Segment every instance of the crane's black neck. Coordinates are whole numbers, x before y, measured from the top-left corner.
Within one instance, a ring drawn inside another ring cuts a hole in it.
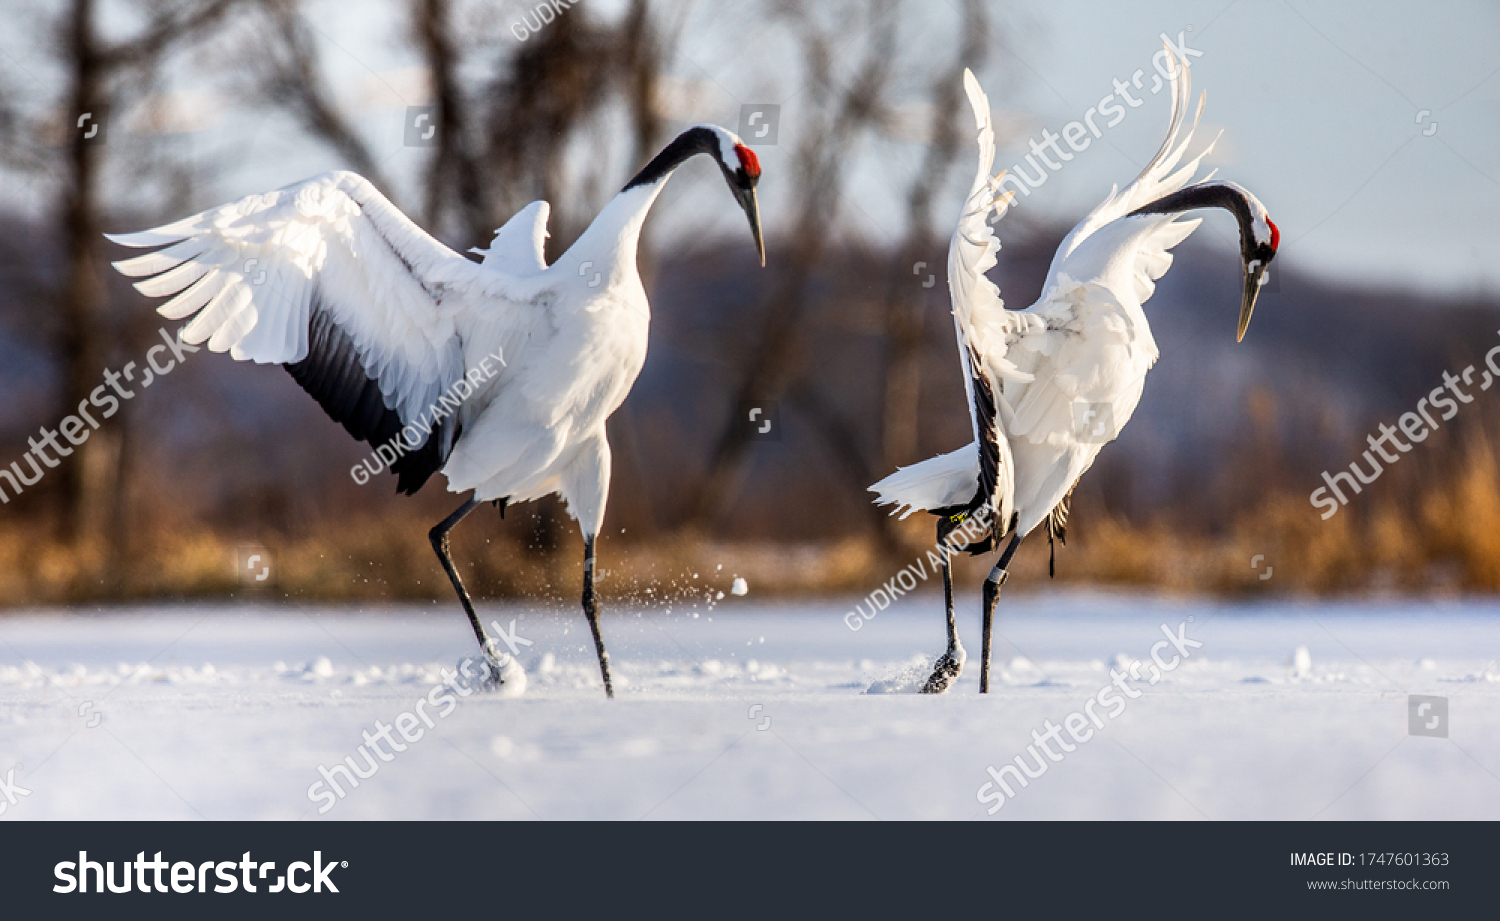
[[[622,191],[627,191],[638,186],[654,184],[668,175],[686,160],[698,154],[708,154],[719,155],[719,143],[717,135],[710,129],[702,126],[692,128],[682,133],[664,148],[628,182]]]
[[[1259,246],[1254,233],[1254,210],[1247,192],[1234,185],[1219,181],[1211,181],[1190,186],[1156,200],[1131,212],[1128,216],[1159,214],[1175,214],[1197,209],[1214,207],[1221,208],[1233,214],[1239,225],[1242,251],[1248,260]]]

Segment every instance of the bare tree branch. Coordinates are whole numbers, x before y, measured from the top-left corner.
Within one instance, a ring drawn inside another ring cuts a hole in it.
[[[284,106],[294,113],[308,131],[339,153],[346,161],[350,169],[360,174],[388,194],[392,187],[366,144],[339,110],[321,74],[315,36],[302,17],[297,0],[261,0],[261,5],[269,16],[277,41],[266,49],[260,92],[267,102]]]
[[[841,91],[833,85],[833,46],[849,17],[835,17],[836,27],[821,29],[798,4],[783,5],[782,14],[798,26],[807,68],[807,93],[813,102],[809,110],[825,115],[818,124],[806,126],[794,158],[797,198],[802,204],[794,224],[791,241],[782,258],[785,267],[766,302],[765,325],[757,347],[750,352],[733,400],[734,411],[716,440],[705,476],[687,503],[689,527],[705,527],[734,490],[751,445],[750,430],[737,415],[739,407],[757,400],[773,399],[788,386],[796,361],[799,329],[807,300],[809,278],[827,248],[830,227],[836,223],[849,147],[860,132],[880,122],[885,110],[884,95],[894,57],[894,26],[890,3],[877,1],[868,6],[870,33],[862,61],[852,80]]]
[[[950,174],[960,150],[960,142],[968,136],[959,126],[968,122],[961,88],[964,68],[980,68],[988,53],[991,37],[982,0],[965,0],[959,23],[958,49],[951,64],[936,77],[930,91],[931,120],[928,147],[907,193],[907,232],[893,262],[883,310],[888,353],[883,420],[883,451],[886,470],[916,461],[924,334],[927,304],[912,267],[924,257],[935,267],[941,266],[939,241],[932,227],[931,202]]]
[[[581,8],[575,8],[556,19],[504,63],[502,74],[484,94],[494,102],[487,116],[487,163],[489,180],[502,192],[497,203],[507,215],[531,200],[543,197],[552,205],[550,249],[555,258],[586,225],[571,214],[571,200],[565,196],[564,155],[578,128],[601,110],[610,98],[614,36],[591,22]]]
[[[416,0],[414,11],[413,32],[426,61],[431,81],[434,102],[438,109],[436,149],[427,173],[424,213],[426,226],[436,234],[449,203],[459,212],[465,235],[476,243],[484,243],[495,226],[486,183],[482,180],[479,163],[473,153],[468,105],[457,76],[460,56],[452,31],[452,12],[449,0]]]
[[[95,52],[99,66],[107,70],[153,63],[171,46],[214,26],[235,6],[243,0],[208,0],[204,2],[185,3],[159,11],[142,35],[117,45],[98,48]]]

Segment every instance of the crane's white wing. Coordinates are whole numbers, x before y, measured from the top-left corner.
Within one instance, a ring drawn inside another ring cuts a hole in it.
[[[1191,92],[1188,67],[1174,61],[1172,115],[1162,147],[1132,183],[1111,195],[1073,230],[1058,249],[1039,300],[1027,311],[1043,329],[1014,342],[1007,355],[1017,368],[1034,376],[1034,381],[1015,374],[1001,382],[999,407],[1016,465],[1015,496],[1023,534],[1053,513],[1105,444],[1116,437],[1139,403],[1145,375],[1159,355],[1141,306],[1172,262],[1170,250],[1200,225],[1198,219],[1176,220],[1174,214],[1130,215],[1135,210],[1190,183],[1206,150],[1178,168],[1192,139],[1192,128],[1181,132]]]
[[[988,100],[971,71],[964,70],[964,87],[976,121],[979,154],[977,170],[949,247],[948,277],[956,335],[965,373],[964,380],[975,444],[902,469],[869,488],[878,493],[877,504],[894,504],[903,517],[916,509],[939,509],[978,501],[990,504],[1002,533],[1008,527],[1013,508],[1013,468],[1010,449],[1000,425],[997,404],[1000,383],[1008,378],[1032,379],[1006,358],[1014,342],[1038,326],[1036,318],[1006,310],[998,288],[984,274],[995,265],[1000,243],[989,224],[992,215],[1002,214],[1009,197],[998,195],[1000,176],[991,176],[995,152],[994,135]]]
[[[454,321],[483,297],[506,297],[520,314],[527,299],[526,283],[480,266],[437,242],[404,216],[363,177],[343,171],[328,173],[271,193],[251,196],[147,232],[110,236],[117,244],[167,248],[115,264],[147,296],[175,295],[157,310],[170,319],[192,318],[182,331],[183,339],[240,360],[284,364],[303,387],[356,438],[388,445],[404,427],[417,424],[422,446],[392,467],[402,474],[401,489],[413,492],[446,459],[456,433],[452,417],[433,425],[433,406],[465,374],[463,348]]]
[[[1200,219],[1177,219],[1175,214],[1128,215],[1138,208],[1187,186],[1212,144],[1178,169],[1192,138],[1193,128],[1181,133],[1191,89],[1190,69],[1175,60],[1169,47],[1173,106],[1165,141],[1147,166],[1123,191],[1116,190],[1076,226],[1057,250],[1040,298],[1029,311],[1053,333],[1031,338],[1011,356],[1019,368],[1036,373],[1039,384],[1016,380],[1005,383],[1002,403],[1009,411],[1007,431],[1015,438],[1062,444],[1070,440],[1061,433],[1077,436],[1081,413],[1109,411],[1111,430],[1097,444],[1112,439],[1134,408],[1144,375],[1158,355],[1140,306],[1154,291],[1154,282],[1168,270],[1173,259],[1170,250],[1200,225]],[[1040,493],[1048,495],[1070,484],[1050,484]]]
[[[1054,255],[1044,287],[1043,302],[1065,274],[1075,279],[1089,278],[1099,273],[1101,260],[1115,258],[1122,241],[1113,237],[1088,248],[1084,245],[1097,232],[1139,208],[1186,186],[1192,179],[1202,159],[1215,145],[1212,141],[1195,157],[1177,169],[1190,144],[1207,97],[1200,96],[1193,124],[1182,135],[1182,129],[1191,98],[1191,74],[1187,63],[1178,61],[1169,44],[1166,57],[1171,64],[1172,109],[1167,133],[1159,150],[1136,178],[1122,190],[1116,189],[1069,233]],[[1169,214],[1151,222],[1154,233],[1129,242],[1135,250],[1131,266],[1134,292],[1120,292],[1142,303],[1154,292],[1154,283],[1171,265],[1170,249],[1189,235],[1200,224],[1198,220],[1172,221]]]
[[[517,213],[495,232],[495,236],[487,249],[471,248],[470,252],[483,256],[482,266],[515,276],[533,275],[547,269],[545,259],[545,241],[549,235],[547,228],[550,206],[548,202],[540,200],[531,203]]]
[[[977,448],[979,496],[991,506],[1001,533],[1007,529],[1014,509],[1014,470],[1010,447],[1002,426],[999,403],[1000,387],[1008,380],[1030,381],[1032,376],[1016,366],[1008,356],[1016,342],[1046,329],[1039,319],[1028,314],[1006,310],[998,288],[984,274],[995,265],[1000,243],[990,225],[990,220],[1003,214],[1009,196],[998,196],[999,181],[1005,174],[992,175],[995,147],[988,100],[972,73],[965,69],[964,86],[976,120],[979,154],[977,171],[949,247],[948,274],[957,337],[966,372],[965,383]]]

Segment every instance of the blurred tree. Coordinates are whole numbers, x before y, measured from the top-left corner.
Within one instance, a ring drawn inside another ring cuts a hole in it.
[[[895,23],[890,2],[877,2],[845,4],[821,21],[818,13],[794,3],[778,3],[776,9],[802,46],[808,122],[803,125],[788,177],[796,190],[791,198],[800,204],[788,239],[777,254],[780,269],[765,300],[763,327],[753,347],[739,352],[738,376],[728,416],[714,441],[702,480],[688,493],[686,527],[707,530],[735,490],[751,448],[751,429],[739,418],[740,406],[777,399],[792,381],[797,360],[798,327],[809,298],[808,282],[831,241],[830,229],[838,222],[849,150],[861,133],[877,125],[885,114],[885,93],[894,59]],[[851,21],[861,21],[869,31],[853,76],[840,87],[833,71],[837,48],[849,34]],[[819,429],[842,444],[850,439],[846,429],[825,423]],[[837,457],[852,460],[858,452],[851,445]]]
[[[944,275],[943,236],[934,231],[933,200],[948,178],[959,155],[971,155],[973,132],[962,87],[964,69],[980,71],[989,53],[992,37],[983,0],[965,0],[959,23],[959,37],[952,62],[935,76],[930,89],[930,123],[925,153],[907,191],[906,233],[893,264],[884,305],[885,339],[888,352],[882,417],[884,472],[918,461],[919,399],[921,394],[925,320],[931,308],[913,268],[918,261],[928,261],[934,275]]]
[[[458,69],[461,63],[461,50],[453,32],[451,4],[446,0],[416,0],[413,11],[413,32],[426,64],[434,103],[437,107],[435,151],[428,165],[425,186],[424,222],[431,231],[438,232],[446,211],[453,209],[461,217],[466,236],[479,244],[494,228],[486,186],[482,179],[480,164],[470,137],[470,109],[467,96],[459,84]]]
[[[367,178],[385,194],[390,195],[392,187],[366,143],[337,104],[321,68],[316,35],[300,11],[301,0],[260,0],[260,5],[269,22],[267,33],[274,39],[258,47],[248,59],[257,79],[258,94],[264,102],[284,108],[296,117],[310,135],[326,144],[344,158],[347,168]]]
[[[72,414],[101,381],[116,333],[105,313],[105,297],[101,277],[101,171],[106,153],[109,112],[124,109],[116,88],[131,72],[157,68],[168,52],[220,21],[238,0],[212,0],[152,4],[145,29],[127,41],[109,42],[99,36],[98,10],[94,0],[74,0],[60,24],[59,56],[68,74],[65,107],[67,122],[61,208],[67,270],[59,302],[59,350],[65,366],[60,415]],[[78,456],[58,470],[61,507],[59,521],[62,537],[71,543],[99,547],[113,560],[123,537],[124,490],[120,474],[124,461],[125,417],[115,425],[101,428],[76,449]]]
[[[0,166],[15,197],[0,215],[0,373],[9,397],[1,431],[10,461],[100,383],[101,370],[138,359],[160,319],[108,269],[99,232],[182,215],[206,203],[195,184],[245,155],[204,152],[227,134],[158,117],[203,88],[248,87],[260,105],[292,116],[303,135],[381,185],[414,179],[414,216],[458,250],[482,243],[515,209],[540,196],[554,204],[552,254],[572,241],[608,195],[688,117],[731,123],[736,96],[775,82],[789,117],[765,193],[790,205],[767,214],[771,263],[762,271],[743,244],[690,233],[640,257],[653,300],[653,351],[640,384],[609,424],[615,457],[611,523],[648,538],[629,552],[704,547],[698,540],[648,540],[684,522],[724,544],[773,543],[790,573],[789,543],[869,547],[868,540],[926,539],[930,526],[896,525],[870,504],[863,485],[929,451],[953,449],[969,437],[941,279],[945,235],[974,151],[959,73],[985,59],[1000,0],[958,0],[955,17],[914,15],[918,5],[876,0],[817,5],[759,0],[730,15],[669,0],[574,6],[519,42],[508,28],[513,9],[479,0],[388,0],[367,14],[421,64],[439,132],[436,147],[394,153],[377,145],[396,118],[356,111],[327,26],[342,9],[292,0],[63,0],[49,16],[54,41],[0,72]],[[1419,586],[1433,567],[1452,566],[1454,584],[1492,587],[1500,568],[1485,530],[1495,518],[1493,415],[1481,399],[1382,478],[1380,485],[1325,524],[1305,494],[1364,449],[1364,438],[1453,371],[1481,361],[1495,330],[1493,298],[1345,288],[1291,271],[1265,296],[1253,339],[1236,347],[1201,304],[1235,300],[1233,255],[1198,237],[1148,306],[1162,358],[1132,427],[1104,453],[1078,493],[1079,545],[1065,559],[1069,575],[1212,581],[1203,575],[1217,545],[1231,548],[1225,585],[1243,582],[1249,552],[1311,560],[1299,585],[1350,586],[1380,565]],[[339,598],[358,591],[426,592],[430,565],[424,544],[393,539],[392,515],[422,521],[451,501],[434,489],[410,502],[375,502],[338,467],[358,451],[286,377],[211,357],[132,402],[24,498],[2,507],[0,596],[31,601],[28,578],[58,599],[115,593],[80,548],[118,548],[127,532],[140,547],[126,591],[219,591],[224,548],[248,533],[303,536],[301,588]],[[1008,217],[996,276],[1014,307],[1037,291],[1068,222],[1034,224]],[[496,591],[544,591],[545,581],[522,585],[508,559],[521,542],[547,548],[570,538],[558,505],[513,509],[486,564]],[[762,445],[725,405],[776,398],[800,437]],[[878,241],[860,237],[854,190],[891,201],[895,227]],[[683,25],[704,29],[684,52],[729,48],[719,72],[676,51]],[[110,112],[109,144],[83,144],[82,132]],[[383,583],[349,575],[353,567],[384,569]],[[912,268],[919,260],[939,281],[927,290]],[[195,569],[174,562],[184,548],[198,555]],[[653,254],[671,267],[652,285]],[[62,545],[35,539],[45,528],[73,544]]]
[[[885,463],[877,468],[860,434],[862,425],[842,416],[818,390],[815,366],[806,361],[804,312],[813,271],[832,243],[830,228],[837,225],[850,151],[864,133],[881,129],[888,121],[895,42],[893,7],[881,2],[853,4],[838,11],[826,24],[798,5],[784,4],[778,9],[803,46],[804,80],[814,122],[803,127],[790,179],[798,187],[793,199],[800,203],[789,242],[778,255],[782,268],[766,300],[765,321],[756,347],[744,353],[733,408],[786,395],[799,411],[809,416],[842,474],[839,479],[860,492],[881,468],[915,459],[926,302],[910,271],[913,263],[937,249],[930,211],[935,194],[942,188],[960,148],[961,76],[964,66],[980,66],[989,43],[988,19],[982,0],[965,0],[959,23],[960,34],[952,62],[938,73],[931,86],[931,118],[925,155],[907,190],[907,230],[895,253],[883,303],[875,302],[888,353],[882,412]],[[750,454],[751,432],[735,412],[723,427],[708,459],[706,474],[688,504],[688,526],[707,527],[731,499]],[[863,57],[841,89],[833,74],[834,49],[846,40],[850,22],[864,20]],[[870,506],[869,519],[888,550],[895,545],[885,513]]]

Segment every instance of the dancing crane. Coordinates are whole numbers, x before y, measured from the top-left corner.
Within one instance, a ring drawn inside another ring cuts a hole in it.
[[[1189,185],[1207,148],[1178,169],[1198,120],[1179,138],[1190,95],[1189,69],[1168,50],[1173,99],[1169,130],[1160,150],[1130,186],[1115,190],[1068,234],[1055,254],[1040,298],[1024,310],[1005,310],[998,288],[986,277],[1000,247],[989,220],[1004,214],[1013,193],[998,194],[1003,173],[991,176],[995,150],[988,100],[971,72],[965,71],[964,85],[978,125],[979,167],[950,245],[947,274],[975,441],[963,448],[901,469],[869,488],[904,517],[919,509],[938,516],[949,645],[922,690],[943,693],[961,673],[966,655],[956,631],[948,550],[986,553],[1011,538],[984,582],[980,692],[988,692],[992,620],[1010,560],[1024,537],[1045,523],[1049,542],[1064,541],[1071,491],[1106,443],[1116,438],[1140,401],[1145,375],[1159,355],[1142,307],[1173,260],[1169,251],[1194,231],[1202,219],[1178,220],[1185,211],[1212,207],[1227,209],[1238,222],[1244,279],[1236,339],[1244,338],[1267,267],[1276,254],[1280,233],[1262,204],[1242,186],[1210,178]]]
[[[674,169],[698,153],[713,157],[749,222],[762,266],[764,251],[756,193],[761,168],[754,153],[723,127],[700,125],[684,131],[639,171],[564,254],[549,267],[543,255],[549,204],[534,201],[499,229],[480,263],[454,252],[422,231],[363,178],[351,172],[332,172],[266,194],[250,196],[159,228],[109,238],[129,247],[167,247],[114,264],[147,297],[175,296],[157,309],[170,320],[192,318],[181,331],[183,340],[242,361],[282,365],[336,422],[392,460],[398,492],[412,495],[440,470],[451,492],[473,494],[428,534],[488,662],[487,684],[502,682],[502,656],[495,639],[487,636],[449,552],[449,531],[485,500],[500,506],[558,493],[584,533],[583,606],[591,630],[607,696],[614,694],[595,590],[595,543],[604,515],[611,469],[605,422],[624,400],[646,359],[650,312],[635,258],[643,221]]]

